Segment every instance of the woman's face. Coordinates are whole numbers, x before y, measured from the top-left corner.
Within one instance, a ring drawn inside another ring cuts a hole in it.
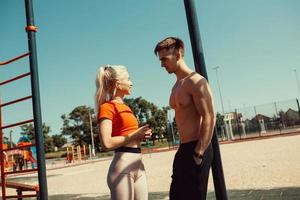
[[[125,95],[130,95],[131,93],[132,86],[133,86],[129,76],[128,73],[126,74],[120,78],[117,82],[117,89]]]

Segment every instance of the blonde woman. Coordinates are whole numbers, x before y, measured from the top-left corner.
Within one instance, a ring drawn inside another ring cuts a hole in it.
[[[96,108],[98,112],[98,119],[101,143],[102,147],[107,150],[114,150],[115,152],[113,159],[110,166],[107,178],[107,183],[111,192],[111,200],[148,200],[148,192],[145,171],[142,159],[140,144],[143,139],[151,136],[152,132],[148,125],[143,126],[139,128],[137,119],[131,109],[123,101],[125,96],[131,94],[132,84],[126,67],[117,65],[107,65],[99,68],[96,79],[96,95],[95,93]]]

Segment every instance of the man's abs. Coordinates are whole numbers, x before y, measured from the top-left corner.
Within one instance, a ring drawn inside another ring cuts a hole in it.
[[[175,113],[175,117],[181,143],[185,143],[199,139],[199,134],[200,126],[201,122],[200,117],[196,110],[190,110],[182,109],[180,110],[176,110]]]

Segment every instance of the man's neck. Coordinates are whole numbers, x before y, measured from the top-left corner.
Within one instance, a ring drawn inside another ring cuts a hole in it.
[[[184,78],[194,72],[184,63],[186,62],[182,62],[178,67],[178,69],[175,73],[176,77],[177,77],[177,81],[178,81]]]

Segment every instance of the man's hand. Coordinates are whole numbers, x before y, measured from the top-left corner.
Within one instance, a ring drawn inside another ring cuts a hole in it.
[[[195,156],[194,154],[193,156],[194,160],[197,166],[198,164],[198,166],[201,165],[203,159]]]
[[[196,164],[199,165],[202,163],[203,158],[203,154],[201,153],[197,153],[196,149],[193,154],[193,157]]]

